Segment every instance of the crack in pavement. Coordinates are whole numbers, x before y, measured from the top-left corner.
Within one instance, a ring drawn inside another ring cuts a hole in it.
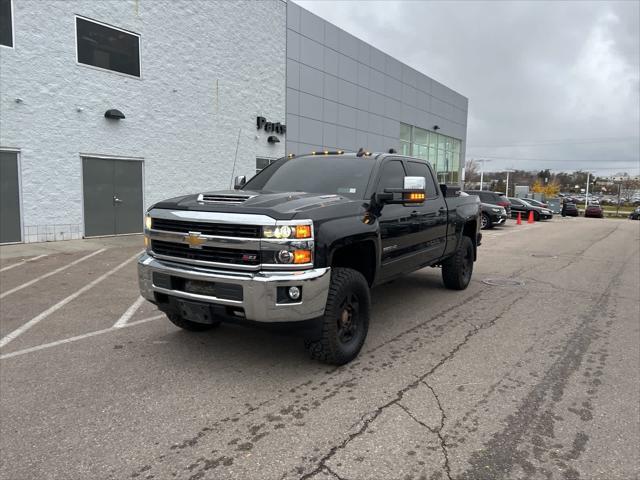
[[[531,428],[535,428],[537,423],[545,423],[540,419],[549,413],[550,408],[544,408],[549,396],[552,405],[560,401],[564,394],[565,387],[569,379],[578,369],[592,342],[598,335],[595,325],[602,311],[606,310],[612,288],[617,277],[613,277],[597,300],[583,316],[582,320],[569,336],[568,340],[563,349],[563,354],[553,363],[539,383],[529,392],[515,412],[507,417],[505,427],[484,444],[484,449],[472,454],[469,463],[469,468],[460,475],[459,479],[470,480],[494,480],[508,477],[516,463],[529,473],[533,473],[533,467],[524,457],[519,448]]]
[[[425,380],[437,370],[456,355],[458,351],[468,343],[471,338],[481,331],[490,328],[518,302],[528,294],[526,291],[524,294],[514,299],[498,314],[488,321],[473,327],[455,347],[437,363],[430,369],[415,380],[397,392],[395,398],[384,404],[368,414],[359,429],[354,432],[349,434],[340,444],[332,447],[318,462],[315,468],[309,472],[298,478],[301,480],[306,480],[310,479],[327,467],[327,463],[337,452],[346,448],[349,443],[363,434],[374,421],[388,408],[393,405],[398,405],[408,391],[415,389],[418,385],[422,383],[426,385]],[[446,453],[446,467],[448,467],[448,453]],[[441,421],[441,425],[443,425],[444,419],[442,416]],[[445,413],[442,409],[440,413]],[[436,393],[429,387],[434,394]],[[439,408],[441,405],[438,400]]]

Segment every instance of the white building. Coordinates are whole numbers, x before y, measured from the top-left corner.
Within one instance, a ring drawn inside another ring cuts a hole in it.
[[[280,0],[252,1],[174,0],[72,0],[68,1],[0,0],[0,243],[46,241],[104,235],[141,232],[143,209],[161,199],[193,192],[230,187],[233,175],[251,175],[285,153],[302,153],[323,148],[353,150],[362,147],[376,151],[392,149],[430,159],[438,171],[441,181],[457,182],[466,141],[467,99],[450,89],[290,2]]]

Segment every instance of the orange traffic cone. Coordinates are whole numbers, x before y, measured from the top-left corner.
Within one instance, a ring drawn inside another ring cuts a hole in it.
[[[522,224],[521,213],[522,212],[518,212],[517,215],[517,225],[521,225]]]
[[[534,223],[534,216],[533,211],[530,211],[527,223],[531,224]]]

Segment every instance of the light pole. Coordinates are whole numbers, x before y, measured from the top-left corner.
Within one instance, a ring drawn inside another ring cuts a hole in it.
[[[588,174],[586,184],[585,204],[585,213],[587,208],[588,203],[589,191],[590,173],[589,171]]]
[[[478,160],[481,164],[480,184],[480,190],[483,190],[483,182],[484,164],[486,162],[490,161],[492,160],[484,159],[480,159],[482,160]]]
[[[508,196],[509,176],[509,173],[515,171],[514,169],[506,169],[507,176],[506,177],[506,181],[505,196],[509,197]]]

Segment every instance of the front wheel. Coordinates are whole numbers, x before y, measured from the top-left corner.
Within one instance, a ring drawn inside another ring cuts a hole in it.
[[[453,256],[444,261],[442,265],[442,276],[445,287],[449,289],[460,290],[466,289],[471,279],[473,268],[473,244],[471,240],[468,236],[464,235]]]
[[[322,331],[320,338],[307,339],[305,343],[311,358],[328,364],[341,365],[345,364],[356,358],[362,347],[366,338],[368,330],[370,305],[370,295],[368,283],[360,272],[352,269],[339,267],[333,269],[331,275],[331,281],[324,315],[321,317]]]

